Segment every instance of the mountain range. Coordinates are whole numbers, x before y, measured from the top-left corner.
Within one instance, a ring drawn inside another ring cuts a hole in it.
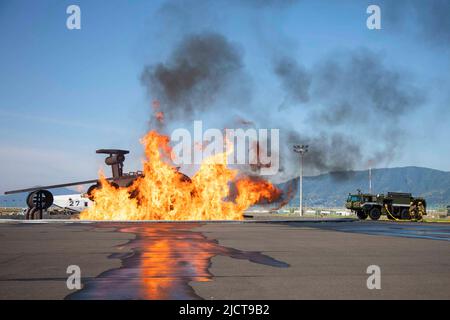
[[[428,207],[440,207],[450,205],[450,172],[442,171],[428,168],[409,166],[411,167],[388,168],[372,169],[372,193],[377,194],[391,192],[408,192],[413,194],[413,196],[420,196],[426,198]],[[351,171],[328,173],[315,176],[307,176],[303,178],[303,197],[305,206],[318,207],[342,207],[349,193],[357,193],[358,188],[363,192],[369,192],[369,173],[366,169],[365,171]],[[284,191],[291,191],[292,197],[288,203],[292,206],[298,206],[299,200],[298,189],[299,177],[278,185]]]

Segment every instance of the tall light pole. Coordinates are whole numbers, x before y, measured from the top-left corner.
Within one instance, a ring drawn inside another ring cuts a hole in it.
[[[369,170],[368,168],[369,180],[369,194],[372,194],[372,162],[370,159],[368,162]]]
[[[299,205],[299,215],[303,217],[303,192],[302,188],[303,180],[303,158],[304,154],[308,151],[308,145],[294,145],[294,152],[299,153],[300,155],[300,168],[299,187],[299,198],[300,196]]]

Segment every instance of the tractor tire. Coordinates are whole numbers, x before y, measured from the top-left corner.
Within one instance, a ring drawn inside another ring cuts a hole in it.
[[[357,213],[357,217],[361,220],[363,220],[367,219],[368,215],[365,211],[358,211]]]
[[[402,209],[400,214],[400,218],[403,220],[410,220],[411,218],[410,214],[408,209]]]
[[[379,208],[375,207],[373,208],[369,211],[369,217],[373,220],[378,220],[380,218],[381,214],[381,210]]]

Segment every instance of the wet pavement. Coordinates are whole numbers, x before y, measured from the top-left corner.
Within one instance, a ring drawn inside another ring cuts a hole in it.
[[[288,268],[288,264],[258,252],[238,250],[221,246],[214,240],[208,239],[199,232],[191,231],[202,224],[161,223],[153,224],[97,224],[96,227],[117,227],[117,231],[125,233],[132,233],[136,235],[136,239],[127,244],[124,249],[131,249],[133,253],[112,255],[111,258],[119,258],[123,261],[121,268],[108,271],[93,279],[87,280],[82,290],[70,295],[65,299],[200,299],[189,284],[191,281],[200,282],[211,281],[213,277],[209,270],[211,259],[216,256],[224,256],[244,260],[277,268]]]
[[[351,222],[338,222],[316,223],[289,223],[289,225],[299,227],[310,227],[336,231],[356,233],[384,236],[388,236],[425,239],[434,240],[450,241],[450,224],[444,223],[396,222],[374,221],[355,221]]]
[[[276,269],[219,256],[212,259],[211,272],[215,276],[212,282],[193,282],[192,286],[198,295],[207,299],[392,299],[450,299],[450,243],[443,238],[441,233],[448,233],[448,225],[425,223],[387,223],[380,221],[355,221],[353,222],[304,222],[243,224],[237,225],[220,225],[208,224],[196,229],[212,239],[217,239],[222,245],[242,250],[256,250],[282,261],[289,263],[290,267]],[[377,265],[381,271],[381,290],[371,290],[366,286],[369,278],[368,266]],[[438,234],[439,240],[430,239]]]
[[[275,221],[170,223],[164,222],[64,222],[58,221],[22,222],[0,222],[0,299],[275,299],[450,299],[450,224],[339,220],[323,222],[304,221],[300,222]],[[368,290],[366,283],[368,275],[366,269],[371,265],[379,265],[382,273],[382,290]],[[66,271],[69,265],[80,266],[83,288],[79,291],[70,290],[65,283],[69,276]]]

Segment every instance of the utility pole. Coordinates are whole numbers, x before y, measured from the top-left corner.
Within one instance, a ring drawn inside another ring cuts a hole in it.
[[[372,194],[372,174],[371,167],[369,167],[369,194]]]
[[[299,186],[299,215],[303,217],[303,192],[302,188],[303,180],[303,158],[304,154],[308,151],[308,145],[294,145],[294,152],[299,153],[300,155],[300,167]]]

